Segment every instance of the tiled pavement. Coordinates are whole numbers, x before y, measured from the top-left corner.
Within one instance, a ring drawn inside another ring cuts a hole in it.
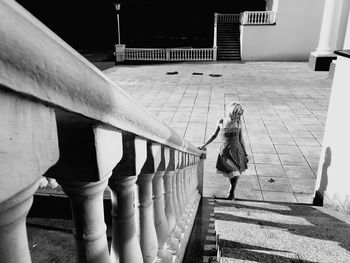
[[[224,116],[225,105],[238,100],[244,108],[244,132],[246,144],[250,157],[249,168],[238,184],[236,196],[242,199],[306,203],[311,203],[319,158],[331,87],[331,81],[327,79],[327,73],[308,70],[307,63],[297,62],[275,62],[217,63],[186,63],[133,66],[122,65],[104,71],[107,75],[141,104],[194,144],[200,146],[215,130],[217,121]],[[204,196],[226,196],[228,189],[228,183],[225,178],[215,173],[215,165],[219,144],[214,141],[207,149],[206,171],[204,181]],[[166,73],[175,71],[179,74],[167,75]],[[221,75],[220,77],[211,77],[212,73]],[[193,75],[193,73],[201,73],[204,75]]]

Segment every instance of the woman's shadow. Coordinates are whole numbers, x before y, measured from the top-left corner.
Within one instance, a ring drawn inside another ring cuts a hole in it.
[[[326,192],[328,184],[328,168],[330,167],[331,163],[331,151],[330,147],[327,147],[325,153],[325,157],[324,162],[322,166],[321,177],[320,181],[320,185],[318,189],[315,194],[314,200],[313,201],[313,205],[322,206],[323,206],[324,196],[325,192]]]

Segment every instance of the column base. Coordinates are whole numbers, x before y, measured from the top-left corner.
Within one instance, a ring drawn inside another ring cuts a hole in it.
[[[336,65],[335,61],[332,61],[330,65],[330,67],[328,75],[328,79],[333,80],[335,71]]]
[[[309,57],[309,68],[315,71],[329,71],[331,62],[337,58],[337,56],[332,54],[333,55],[319,55],[313,54],[311,53]]]

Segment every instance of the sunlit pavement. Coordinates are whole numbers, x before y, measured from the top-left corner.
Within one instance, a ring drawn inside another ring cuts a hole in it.
[[[217,121],[224,116],[225,105],[238,100],[244,108],[244,132],[247,149],[250,156],[249,167],[245,175],[241,176],[235,196],[240,199],[288,202],[295,203],[311,203],[314,189],[331,88],[331,81],[327,79],[328,73],[311,71],[305,62],[250,62],[246,63],[217,62],[213,63],[186,63],[142,65],[119,65],[104,71],[110,78],[142,105],[169,125],[186,139],[198,147],[215,132]],[[204,196],[226,196],[228,189],[228,183],[225,178],[215,173],[215,163],[220,145],[214,141],[207,149],[206,171],[204,177]]]

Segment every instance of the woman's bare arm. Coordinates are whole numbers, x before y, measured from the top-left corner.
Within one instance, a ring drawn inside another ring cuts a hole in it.
[[[220,125],[218,125],[216,130],[209,140],[202,146],[198,148],[201,150],[202,150],[216,138],[220,130]],[[222,123],[222,121],[221,119],[219,123]]]

